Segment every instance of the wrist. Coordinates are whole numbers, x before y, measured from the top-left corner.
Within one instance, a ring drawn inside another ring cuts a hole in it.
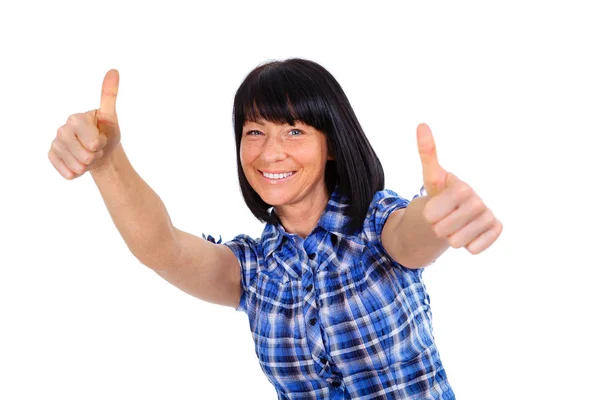
[[[118,170],[120,165],[122,165],[122,160],[126,157],[121,143],[118,143],[103,162],[92,170],[89,172],[93,175],[101,175],[114,174]]]

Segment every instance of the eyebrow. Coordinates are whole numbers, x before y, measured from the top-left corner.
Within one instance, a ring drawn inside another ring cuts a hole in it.
[[[262,122],[256,121],[247,121],[250,123],[254,123],[262,126],[266,125]]]
[[[249,121],[245,121],[244,126],[250,124],[256,124],[264,127],[266,125],[264,122],[260,122],[263,120],[254,121],[251,121],[247,120]],[[292,125],[287,124],[283,124],[290,127],[302,126],[300,125],[307,125],[299,121]]]

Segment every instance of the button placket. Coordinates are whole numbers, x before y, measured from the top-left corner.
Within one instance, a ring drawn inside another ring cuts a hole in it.
[[[327,358],[322,356],[320,358],[319,356],[319,361],[322,365],[323,369],[325,372],[325,373],[329,373],[330,369],[330,366]]]

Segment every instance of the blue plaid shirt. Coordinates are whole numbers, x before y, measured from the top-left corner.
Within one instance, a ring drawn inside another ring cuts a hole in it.
[[[381,242],[381,232],[388,217],[393,211],[407,206],[410,202],[387,189],[375,193],[361,231],[350,233],[343,228],[350,218],[343,215],[347,199],[334,191],[315,229],[305,239],[285,231],[281,225],[267,224],[260,239],[253,239],[247,235],[239,235],[225,244],[232,250],[240,262],[243,293],[237,310],[247,313],[260,365],[270,382],[274,385],[279,399],[455,399],[432,335],[430,300],[422,280],[422,269],[408,269],[397,263],[386,253]]]

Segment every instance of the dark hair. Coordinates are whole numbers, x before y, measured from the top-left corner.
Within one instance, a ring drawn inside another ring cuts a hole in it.
[[[334,189],[348,197],[350,206],[346,208],[345,214],[352,218],[347,228],[353,232],[362,226],[374,194],[384,188],[384,171],[378,158],[365,135],[347,98],[341,87],[331,73],[315,62],[297,58],[280,61],[272,61],[258,66],[248,74],[236,92],[233,109],[233,120],[236,143],[238,176],[243,198],[251,211],[260,221],[275,224],[278,220],[268,211],[272,206],[266,203],[262,199],[250,185],[243,171],[240,158],[240,148],[243,126],[246,121],[256,121],[262,118],[273,123],[287,123],[292,126],[295,121],[300,121],[325,133],[329,150],[334,159],[326,162],[325,179],[328,192],[332,193]]]

